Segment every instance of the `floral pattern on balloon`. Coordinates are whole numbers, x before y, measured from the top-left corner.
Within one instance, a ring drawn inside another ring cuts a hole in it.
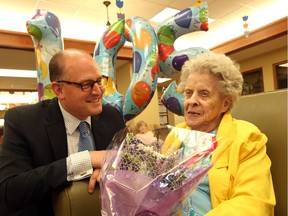
[[[129,121],[130,120],[139,114],[146,108],[154,94],[157,86],[157,81],[159,69],[158,58],[158,51],[156,35],[152,25],[144,19],[140,17],[133,17],[126,20],[124,19],[120,20],[109,27],[106,30],[95,48],[94,57],[100,68],[103,76],[106,77],[103,82],[105,89],[103,96],[103,103],[112,105],[120,111],[125,121]],[[132,79],[125,96],[119,93],[116,88],[116,60],[119,49],[124,45],[125,41],[133,42],[133,64]]]
[[[36,55],[36,68],[37,72],[38,92],[38,96],[39,100],[42,100],[55,97],[55,95],[51,88],[51,83],[49,75],[49,63],[53,55],[59,51],[63,50],[63,39],[61,36],[61,26],[58,17],[54,14],[44,9],[37,9],[35,15],[31,19],[26,22],[26,26],[27,30],[31,37],[34,44],[34,48]]]
[[[210,51],[204,48],[198,47],[192,47],[184,50],[176,51],[174,47],[174,43],[176,39],[185,34],[191,33],[197,31],[208,31],[208,7],[206,2],[201,2],[194,6],[185,9],[181,11],[175,15],[165,20],[156,27],[158,41],[159,57],[160,73],[165,76],[173,76],[181,73],[182,67],[186,61],[197,56],[205,53],[209,53]],[[168,110],[178,115],[183,115],[183,95],[176,92],[176,83],[171,83],[161,97],[161,101]]]

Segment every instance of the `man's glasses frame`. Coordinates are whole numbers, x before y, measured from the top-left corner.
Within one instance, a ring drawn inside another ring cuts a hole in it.
[[[71,85],[75,85],[79,87],[80,87],[83,92],[87,92],[93,89],[93,88],[96,82],[100,89],[102,89],[103,88],[102,83],[102,77],[98,78],[98,79],[94,81],[95,80],[90,80],[82,82],[81,83],[68,81],[64,80],[59,80],[55,82],[61,83],[65,83]]]

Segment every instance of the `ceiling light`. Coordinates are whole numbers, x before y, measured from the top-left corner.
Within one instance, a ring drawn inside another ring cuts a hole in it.
[[[208,24],[210,24],[214,22],[215,20],[216,19],[208,18]]]
[[[171,8],[167,8],[169,7],[166,8],[156,15],[150,19],[150,21],[158,23],[160,23],[170,17],[174,15],[179,12],[179,10]]]
[[[0,76],[3,77],[14,77],[31,78],[37,78],[37,74],[36,70],[24,70],[8,69],[0,69]]]

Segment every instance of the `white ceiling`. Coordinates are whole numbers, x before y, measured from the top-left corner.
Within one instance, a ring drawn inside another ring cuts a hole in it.
[[[94,41],[101,36],[105,28],[107,21],[107,14],[106,7],[102,1],[96,0],[0,0],[0,29],[10,30],[15,31],[26,32],[26,21],[32,18],[36,9],[45,9],[53,13],[59,18],[62,28],[62,37]],[[201,47],[209,49],[226,41],[244,34],[244,30],[242,16],[248,15],[248,29],[251,31],[281,18],[287,16],[288,0],[207,0],[209,17],[215,19],[215,23],[209,24],[209,30],[206,32],[193,32],[180,37],[174,44],[176,49],[187,49],[187,44],[191,47]],[[116,1],[114,0],[108,8],[110,24],[117,21],[117,13],[122,12],[126,18],[130,18],[134,16],[139,16],[149,20],[166,7],[171,7],[180,10],[193,6],[199,1],[195,0],[123,0],[125,6],[120,10],[116,5]],[[157,23],[150,23],[156,27]]]

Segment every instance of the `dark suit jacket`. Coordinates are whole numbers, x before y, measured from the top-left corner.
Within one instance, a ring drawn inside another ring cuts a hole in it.
[[[66,158],[68,154],[66,131],[62,114],[58,102],[57,98],[50,100],[45,100],[34,105],[22,106],[16,107],[7,111],[5,117],[5,138],[0,150],[0,215],[43,216],[54,215],[51,203],[50,195],[60,188],[67,184],[67,175]],[[103,112],[98,116],[92,116],[91,120],[92,130],[97,150],[102,150],[106,149],[115,133],[125,126],[123,119],[117,110],[110,106],[103,106]]]

